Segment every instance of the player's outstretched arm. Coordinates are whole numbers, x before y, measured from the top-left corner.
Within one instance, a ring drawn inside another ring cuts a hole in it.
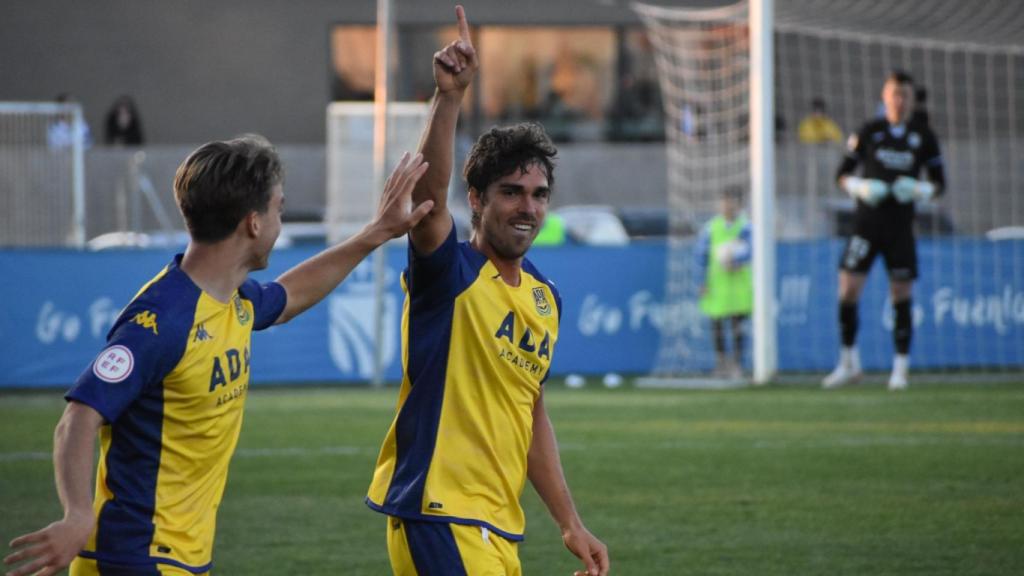
[[[577,512],[562,469],[557,443],[551,423],[543,405],[543,391],[534,408],[533,419],[533,439],[528,455],[528,477],[560,529],[565,546],[584,563],[585,571],[575,571],[574,576],[608,576],[610,568],[610,562],[606,546],[586,529]]]
[[[284,273],[277,280],[285,289],[287,296],[285,308],[276,323],[284,323],[321,300],[342,282],[353,269],[372,251],[389,240],[402,236],[419,223],[433,207],[433,202],[429,200],[418,203],[413,209],[411,198],[413,188],[429,167],[420,154],[411,157],[407,152],[387,180],[374,219],[358,233],[341,244],[327,249]]]
[[[412,193],[415,202],[434,201],[434,209],[410,234],[413,245],[420,254],[430,254],[440,246],[447,237],[452,226],[451,217],[447,207],[447,193],[454,162],[453,151],[456,127],[462,99],[480,65],[472,41],[463,6],[456,6],[459,39],[450,43],[433,55],[433,68],[436,87],[429,118],[422,137],[419,150],[431,166]]]
[[[20,567],[8,572],[8,576],[38,575],[47,576],[58,572],[69,565],[86,544],[95,527],[95,519],[92,508],[91,492],[95,438],[104,418],[87,405],[72,401],[68,405],[55,430],[53,458],[58,495],[64,510],[64,518],[40,530],[16,538],[9,543],[14,552],[4,559],[5,565],[12,566],[21,563]]]

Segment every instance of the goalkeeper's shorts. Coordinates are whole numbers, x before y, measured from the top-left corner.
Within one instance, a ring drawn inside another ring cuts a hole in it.
[[[870,229],[864,226],[858,226],[854,233],[848,240],[840,262],[840,269],[855,273],[868,274],[876,256],[882,254],[891,281],[910,281],[918,278],[918,269],[916,243],[911,225],[886,227],[880,226]]]
[[[522,576],[518,554],[518,545],[482,527],[438,522],[426,522],[387,517],[387,544],[392,570],[396,576],[470,576],[480,574],[498,574],[506,576]]]

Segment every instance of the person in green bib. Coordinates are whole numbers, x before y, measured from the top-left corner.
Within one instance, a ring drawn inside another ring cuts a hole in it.
[[[560,246],[565,244],[567,237],[564,218],[558,214],[553,212],[547,214],[543,224],[534,241],[533,246]]]
[[[700,310],[711,319],[716,357],[714,374],[718,377],[737,379],[743,378],[744,326],[752,308],[751,245],[750,223],[741,212],[743,190],[737,186],[723,189],[719,205],[719,213],[706,223],[700,234],[696,251],[697,265],[696,277],[700,295]],[[732,356],[728,355],[726,349],[726,323],[731,325],[732,343]]]

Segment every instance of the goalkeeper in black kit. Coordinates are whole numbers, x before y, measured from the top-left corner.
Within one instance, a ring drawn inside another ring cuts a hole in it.
[[[836,388],[861,379],[861,366],[855,343],[858,326],[858,302],[868,273],[876,256],[883,255],[888,273],[895,320],[893,333],[896,352],[888,385],[890,390],[902,390],[908,386],[909,356],[913,328],[912,307],[912,286],[919,273],[913,227],[916,202],[926,202],[942,194],[945,181],[943,163],[936,137],[926,124],[911,121],[914,87],[911,77],[902,72],[893,72],[887,77],[882,92],[886,118],[868,121],[848,142],[848,151],[838,171],[838,186],[856,200],[853,234],[848,241],[840,262],[839,283],[839,320],[842,345],[838,366],[823,381],[823,388]],[[919,180],[922,170],[927,174],[927,180]],[[860,165],[860,176],[854,175]]]

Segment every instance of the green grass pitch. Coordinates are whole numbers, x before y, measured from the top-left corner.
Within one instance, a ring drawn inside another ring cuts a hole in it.
[[[952,575],[1024,574],[1024,385],[923,385],[916,382],[908,393],[892,394],[875,385],[830,392],[807,387],[780,386],[727,391],[642,390],[633,388],[568,390],[554,383],[546,400],[562,447],[563,464],[584,520],[610,547],[615,575],[947,574]],[[377,451],[394,411],[396,389],[284,388],[251,388],[244,427],[220,513],[214,573],[254,575],[269,574],[388,575],[384,519],[362,503]],[[53,428],[63,406],[59,392],[0,394],[0,536],[5,542],[23,531],[40,527],[60,516],[48,458]],[[527,541],[519,548],[526,575],[569,575],[579,564],[563,549],[557,531],[531,487],[523,495],[528,518]]]

